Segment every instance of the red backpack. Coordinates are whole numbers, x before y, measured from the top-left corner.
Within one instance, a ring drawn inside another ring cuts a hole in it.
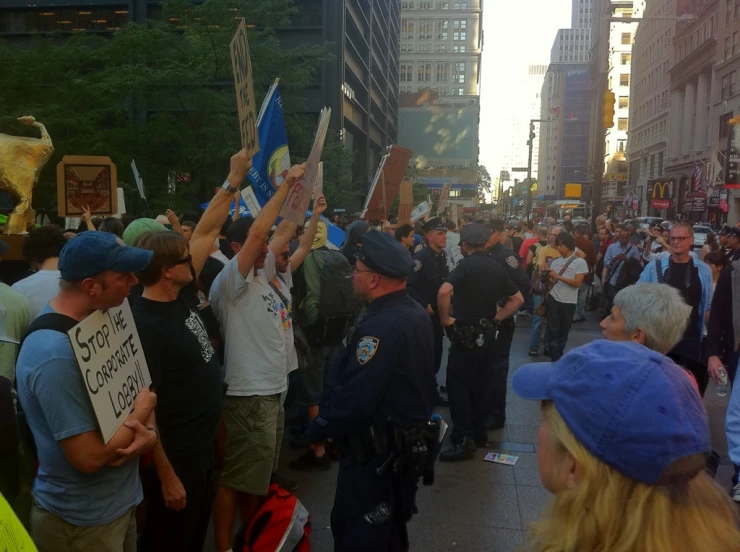
[[[241,528],[234,540],[233,550],[237,552],[310,552],[311,548],[310,541],[311,525],[310,514],[294,495],[276,484],[271,484],[266,500],[248,526]]]

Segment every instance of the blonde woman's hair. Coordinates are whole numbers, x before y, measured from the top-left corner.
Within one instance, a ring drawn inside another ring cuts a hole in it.
[[[543,407],[544,421],[551,430],[554,448],[563,454],[570,454],[582,470],[582,476],[575,488],[560,492],[540,519],[531,528],[527,550],[542,552],[694,552],[700,550],[727,552],[740,550],[740,522],[737,509],[729,498],[703,471],[691,479],[659,486],[648,485],[623,475],[594,457],[573,435],[551,402],[544,402]]]

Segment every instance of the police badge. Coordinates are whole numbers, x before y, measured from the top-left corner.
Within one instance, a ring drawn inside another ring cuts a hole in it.
[[[506,258],[506,262],[511,268],[515,269],[519,267],[519,264],[517,258],[513,255],[510,256]]]
[[[378,349],[379,339],[371,336],[365,336],[360,339],[357,346],[356,355],[358,362],[362,365],[366,364],[374,355]]]

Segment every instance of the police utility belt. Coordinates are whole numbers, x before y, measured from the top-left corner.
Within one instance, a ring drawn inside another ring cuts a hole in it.
[[[434,464],[440,452],[443,432],[441,419],[436,417],[423,424],[410,428],[401,428],[389,421],[382,426],[373,424],[364,429],[356,429],[339,441],[343,453],[349,455],[358,465],[367,465],[371,460],[380,458],[380,464],[374,469],[379,477],[389,473],[416,478],[422,477],[424,486],[434,484]]]
[[[455,324],[446,328],[448,338],[453,344],[468,350],[473,350],[476,348],[483,347],[486,343],[490,343],[494,342],[498,334],[499,329],[505,330],[505,324],[507,326],[514,323],[513,318],[509,321],[508,319],[502,322],[482,318],[478,323],[465,325]]]

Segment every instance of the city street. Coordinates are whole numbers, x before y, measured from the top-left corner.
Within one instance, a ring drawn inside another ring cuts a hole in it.
[[[512,552],[522,545],[527,525],[535,520],[547,505],[552,495],[542,487],[537,467],[537,433],[540,416],[539,403],[520,399],[509,390],[507,402],[507,424],[503,430],[489,432],[490,450],[511,453],[520,457],[514,467],[482,461],[487,451],[479,450],[474,460],[455,463],[438,463],[435,486],[420,488],[417,502],[419,513],[409,525],[411,549],[438,552],[461,550],[468,552]],[[312,515],[312,549],[316,552],[329,552],[334,549],[329,525],[335,485],[337,464],[329,472],[292,473],[287,467],[287,461],[301,453],[285,446],[281,460],[282,474],[300,482],[297,494]],[[727,458],[723,424],[728,397],[718,397],[711,382],[705,398],[710,420],[710,427],[714,448],[723,458],[716,480],[728,489],[732,470]],[[529,319],[520,317],[511,354],[510,379],[518,367],[532,360],[527,354],[529,341]],[[574,325],[569,336],[568,349],[583,345],[601,337],[596,313],[590,312],[586,323]],[[214,551],[212,535],[206,543],[206,551]],[[449,423],[449,409],[443,408],[441,412]],[[538,357],[533,360],[545,361],[547,357]]]

